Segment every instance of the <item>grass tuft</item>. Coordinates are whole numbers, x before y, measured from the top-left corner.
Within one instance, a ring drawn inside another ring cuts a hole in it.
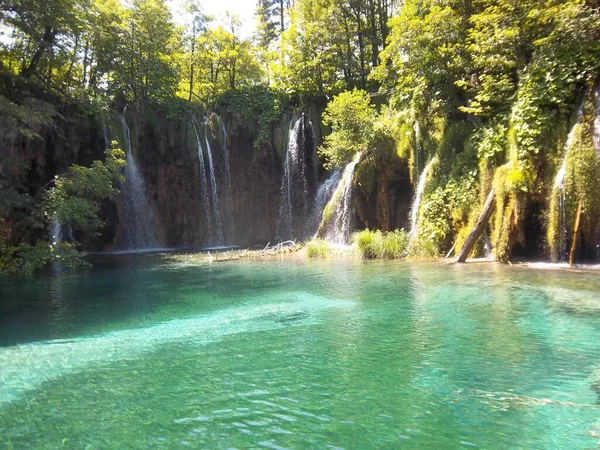
[[[310,241],[306,244],[306,253],[308,257],[313,258],[326,258],[330,256],[332,252],[330,245],[326,241],[317,238]]]
[[[372,259],[377,258],[382,258],[389,259],[400,258],[406,256],[409,240],[408,233],[403,230],[397,230],[390,232],[372,231],[367,229],[353,234],[353,241],[357,248],[360,255],[364,258]]]

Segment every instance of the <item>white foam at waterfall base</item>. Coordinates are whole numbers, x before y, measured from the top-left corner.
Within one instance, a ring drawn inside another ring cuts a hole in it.
[[[437,154],[429,162],[425,167],[419,178],[417,189],[414,200],[412,205],[410,214],[411,222],[411,227],[410,236],[413,237],[417,235],[418,229],[418,217],[423,194],[426,186],[427,180],[428,175],[431,168],[437,159]]]
[[[267,299],[267,303],[255,304],[259,301],[264,302],[265,297],[249,299],[247,305],[223,310],[192,318],[174,320],[157,324],[144,328],[116,331],[97,336],[72,339],[63,339],[19,345],[0,349],[0,404],[20,399],[26,392],[37,389],[42,383],[101,364],[132,359],[161,345],[173,342],[180,342],[192,345],[201,345],[217,341],[226,336],[240,333],[268,331],[289,326],[306,326],[318,323],[320,312],[334,308],[348,308],[354,305],[353,301],[332,299],[304,292],[294,292]]]

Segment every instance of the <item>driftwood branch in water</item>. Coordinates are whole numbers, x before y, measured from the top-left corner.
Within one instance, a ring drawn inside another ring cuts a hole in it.
[[[578,206],[575,218],[572,243],[569,255],[569,265],[573,266],[574,262],[575,252],[577,247],[577,243],[579,231],[580,218],[581,214],[582,204],[582,200],[579,200]]]
[[[495,196],[495,189],[493,188],[489,193],[477,222],[465,241],[456,261],[458,263],[464,263],[468,257],[479,238],[485,229],[493,211]]]

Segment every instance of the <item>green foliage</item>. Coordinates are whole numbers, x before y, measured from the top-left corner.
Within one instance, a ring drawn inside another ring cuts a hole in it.
[[[388,45],[380,56],[385,63],[380,65],[374,76],[387,87],[391,88],[393,105],[399,108],[408,106],[433,115],[453,108],[459,99],[456,83],[461,77],[465,56],[465,48],[467,26],[466,17],[460,7],[449,2],[410,0],[404,3],[399,15],[391,19],[391,32]]]
[[[10,231],[4,219],[0,218],[0,275],[15,274],[30,274],[37,270],[41,269],[50,263],[57,263],[66,269],[73,269],[87,266],[87,264],[83,259],[84,254],[77,251],[74,244],[39,241],[34,245],[23,243],[13,246],[7,244]]]
[[[419,217],[419,223],[417,241],[415,247],[411,246],[411,254],[420,256],[433,257],[447,250],[454,231],[460,230],[468,224],[471,213],[477,206],[477,189],[476,172],[473,171],[460,178],[451,180],[444,186],[439,186],[424,196]]]
[[[581,201],[581,214],[580,229],[586,241],[595,243],[597,234],[600,229],[600,174],[600,156],[596,150],[594,144],[593,129],[596,112],[593,95],[587,95],[585,101],[582,115],[579,121],[574,127],[571,145],[566,150],[564,169],[564,191],[561,198],[560,186],[554,185],[550,197],[550,207],[548,221],[547,239],[553,260],[558,260],[565,248],[566,241],[572,234],[573,226],[578,205]],[[564,211],[560,210],[560,200],[562,200]],[[564,236],[565,230],[568,235]]]
[[[73,165],[65,176],[57,176],[53,187],[48,190],[44,199],[38,207],[48,225],[54,221],[61,225],[69,223],[75,230],[92,235],[104,224],[98,215],[100,200],[114,196],[119,192],[114,186],[115,182],[123,181],[122,170],[125,164],[124,152],[116,147],[115,141],[112,148],[106,151],[106,158],[104,162],[94,161],[90,167]],[[53,262],[60,263],[62,267],[69,269],[85,266],[84,255],[77,250],[78,243],[52,242],[39,240],[33,245],[22,243],[12,246],[8,244],[10,232],[5,220],[0,217],[0,273],[31,273]]]
[[[231,90],[221,95],[216,99],[215,103],[217,107],[226,111],[231,114],[241,114],[244,120],[249,122],[258,121],[259,127],[258,135],[254,142],[255,149],[259,148],[261,143],[270,136],[271,126],[274,122],[278,121],[282,115],[284,106],[289,102],[288,96],[281,92],[268,87],[258,85],[256,86],[251,86],[241,89]]]
[[[375,125],[377,114],[367,92],[355,89],[352,91],[344,92],[338,95],[328,104],[323,117],[324,124],[332,128],[332,132],[325,137],[324,144],[319,150],[319,154],[327,160],[327,168],[335,167],[340,168],[350,161],[356,153],[367,150],[375,137]]]
[[[400,258],[406,256],[409,243],[409,235],[403,230],[397,230],[389,232],[383,232],[379,230],[373,231],[367,229],[362,231],[358,232],[353,235],[352,240],[358,251],[361,256],[368,259],[381,258],[389,259]]]
[[[73,228],[93,235],[103,224],[97,213],[100,207],[99,200],[114,197],[118,192],[113,183],[123,181],[122,169],[125,165],[124,152],[117,147],[114,141],[112,148],[106,151],[106,158],[104,162],[94,161],[90,167],[85,167],[77,165],[73,165],[65,176],[56,176],[54,185],[47,193],[41,207],[43,213],[49,224],[54,218],[61,224],[69,223]]]

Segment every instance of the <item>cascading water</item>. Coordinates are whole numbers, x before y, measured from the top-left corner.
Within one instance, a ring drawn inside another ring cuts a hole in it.
[[[491,259],[492,255],[492,250],[490,236],[488,232],[486,231],[484,235],[484,258],[487,259]]]
[[[277,230],[277,240],[282,241],[302,237],[306,234],[306,220],[309,210],[309,202],[307,174],[308,169],[305,152],[305,134],[306,128],[304,113],[294,124],[290,130],[288,143],[284,163],[284,175],[282,181],[280,206]]]
[[[63,232],[62,227],[56,216],[53,216],[49,232],[50,244],[52,247],[56,247],[62,242],[63,238]]]
[[[212,208],[212,214],[214,225],[214,244],[218,245],[222,245],[224,241],[220,212],[219,207],[219,203],[215,173],[211,148],[208,136],[208,118],[205,121],[205,142],[207,150],[207,154],[209,167],[209,178],[211,190]]]
[[[227,188],[231,188],[230,166],[230,162],[229,151],[227,145],[227,131],[223,120],[221,118],[220,122],[223,135],[223,150],[224,166]]]
[[[434,156],[425,167],[419,178],[417,189],[410,212],[411,226],[410,236],[412,240],[412,238],[416,237],[418,230],[418,217],[423,194],[425,189],[429,172],[437,159],[437,156]]]
[[[595,113],[593,131],[593,140],[596,151],[600,153],[600,87],[597,86],[594,90],[595,109]]]
[[[121,122],[125,133],[126,155],[125,182],[122,191],[124,202],[126,219],[125,238],[125,245],[127,249],[146,249],[157,248],[159,245],[157,222],[153,211],[147,198],[144,180],[132,153],[130,130],[126,121],[124,110],[121,118]]]
[[[342,177],[338,184],[331,200],[325,209],[327,214],[331,214],[331,217],[327,220],[327,224],[322,224],[326,229],[320,230],[320,234],[324,236],[325,240],[338,245],[346,245],[349,241],[352,230],[353,204],[353,181],[355,168],[361,158],[362,154],[358,152],[353,160],[345,167]],[[327,211],[332,208],[330,212]]]
[[[339,183],[340,177],[340,170],[335,170],[319,187],[316,195],[314,208],[312,229],[313,227],[313,233],[317,231],[319,225],[325,208],[327,204],[331,199]]]
[[[419,172],[419,162],[420,144],[421,136],[420,125],[418,121],[415,121],[413,126],[415,142],[414,151],[414,172],[416,176]]]
[[[203,151],[197,127],[195,123],[195,117],[192,122],[192,127],[193,127],[196,139],[198,157],[199,161],[199,168],[201,187],[201,205],[205,215],[206,223],[210,230],[212,221],[211,214],[208,192],[208,185],[206,175],[205,165]]]
[[[62,226],[56,216],[53,216],[50,226],[49,235],[49,240],[51,249],[53,254],[57,255],[61,251],[59,247],[63,240],[63,231]],[[51,268],[54,274],[60,274],[62,271],[62,264],[57,260],[53,260],[51,264]]]
[[[565,145],[565,150],[563,160],[560,168],[555,178],[553,189],[553,195],[557,195],[558,211],[558,238],[557,254],[559,262],[564,262],[567,258],[567,229],[565,205],[565,182],[567,158],[575,137],[575,133],[583,115],[583,102],[578,111],[575,123],[569,133]]]
[[[111,144],[110,139],[110,135],[108,127],[105,123],[102,124],[103,132],[103,137],[105,146],[105,150],[107,150],[110,148]]]

